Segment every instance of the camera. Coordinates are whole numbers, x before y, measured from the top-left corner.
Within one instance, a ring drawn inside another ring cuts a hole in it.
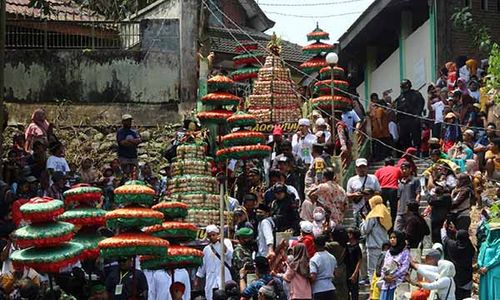
[[[253,263],[245,263],[244,268],[246,271],[253,272],[255,271],[255,267]]]

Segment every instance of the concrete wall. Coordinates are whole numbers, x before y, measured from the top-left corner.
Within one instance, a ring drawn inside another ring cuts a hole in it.
[[[167,103],[179,101],[179,54],[163,53],[149,53],[145,58],[142,52],[124,51],[107,51],[87,52],[66,50],[50,51],[28,50],[7,51],[5,71],[6,100],[11,102],[24,103],[37,103],[52,102],[59,100],[69,100],[74,102],[93,103]]]
[[[426,91],[427,83],[432,81],[431,72],[430,24],[428,20],[426,22],[409,35],[404,42],[404,78],[410,79],[413,84],[413,88],[419,90],[425,97]],[[398,48],[381,64],[370,74],[370,89],[365,96],[365,82],[361,83],[357,88],[357,92],[364,98],[368,98],[371,93],[378,93],[380,97],[382,92],[388,89],[393,89],[392,98],[394,99],[399,95],[400,91],[399,85],[400,83],[400,49]]]

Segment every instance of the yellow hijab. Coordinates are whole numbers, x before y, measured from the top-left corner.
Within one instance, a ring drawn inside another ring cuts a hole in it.
[[[466,64],[469,69],[470,75],[477,75],[478,62],[477,61],[473,59],[470,59],[466,61]]]
[[[386,230],[390,230],[392,226],[392,221],[390,213],[386,206],[383,204],[383,200],[381,196],[377,195],[370,198],[369,203],[371,210],[366,217],[366,219],[373,218],[379,218],[379,220],[381,224]]]

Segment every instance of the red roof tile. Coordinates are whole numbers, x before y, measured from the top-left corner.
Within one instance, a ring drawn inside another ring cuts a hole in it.
[[[76,3],[70,0],[46,0],[50,5],[51,11],[49,15],[45,15],[40,9],[29,7],[30,0],[6,0],[6,10],[8,14],[15,18],[28,18],[41,19],[56,20],[81,21],[104,20],[105,18],[97,13],[82,7]]]

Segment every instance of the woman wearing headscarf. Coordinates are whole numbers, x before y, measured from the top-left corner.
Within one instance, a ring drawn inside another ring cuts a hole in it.
[[[432,189],[431,190],[431,196],[428,202],[431,207],[431,216],[430,214],[431,222],[432,242],[437,243],[441,242],[440,231],[449,213],[451,206],[451,202],[452,202],[450,194],[443,187],[439,185]]]
[[[309,260],[306,247],[303,243],[299,243],[293,247],[293,258],[291,262],[287,263],[287,267],[286,271],[283,276],[283,278],[289,285],[289,299],[312,299],[312,294],[311,285],[309,279],[310,272],[309,267]]]
[[[470,240],[469,237],[468,231],[464,230],[458,230],[456,236],[456,240],[452,239],[448,237],[446,229],[443,227],[441,230],[442,240],[446,254],[447,259],[453,263],[456,269],[456,274],[454,277],[456,288],[455,295],[457,300],[462,300],[471,296],[473,273],[473,261],[475,254],[475,249]]]
[[[438,274],[428,274],[428,271],[424,276],[429,280],[433,281],[428,283],[426,282],[410,282],[416,286],[427,290],[431,290],[431,295],[430,293],[429,299],[451,300],[455,300],[455,284],[453,278],[456,273],[454,264],[452,262],[445,260],[440,260],[438,263]],[[418,266],[417,270],[420,274],[420,269]]]
[[[468,230],[471,223],[470,212],[471,204],[471,200],[474,196],[474,192],[471,180],[468,174],[463,173],[457,174],[457,185],[453,191],[451,195],[452,199],[452,204],[450,212],[454,217],[457,230],[463,229],[464,230]]]
[[[420,215],[418,202],[412,201],[407,204],[407,212],[405,217],[406,221],[405,231],[408,243],[410,248],[417,248],[422,241],[425,236],[430,234],[430,231],[424,218]]]
[[[382,245],[388,241],[388,236],[387,232],[392,228],[392,221],[390,213],[386,206],[384,204],[382,197],[377,195],[368,200],[371,209],[366,218],[361,224],[360,228],[362,234],[366,236],[366,243],[365,243],[367,254],[367,269],[368,277],[371,279],[375,271],[378,258],[382,250]]]
[[[31,153],[34,141],[38,140],[42,141],[46,146],[49,143],[48,138],[51,128],[50,123],[46,119],[46,115],[44,110],[40,108],[34,111],[32,115],[31,122],[25,132],[25,150]]]
[[[380,299],[383,300],[393,300],[395,291],[397,286],[404,281],[410,265],[410,256],[409,251],[406,246],[406,242],[405,233],[398,231],[393,231],[390,235],[389,241],[391,246],[386,255],[382,269],[382,283]]]
[[[344,226],[340,225],[336,225],[336,227],[331,231],[330,236],[332,242],[328,242],[325,247],[327,251],[335,257],[337,261],[337,267],[335,270],[334,284],[336,291],[337,299],[348,299],[347,273],[346,268],[346,262],[349,257],[348,254],[348,241],[349,239],[347,231]]]
[[[500,283],[499,285],[500,277],[500,223],[488,223],[487,228],[488,234],[486,240],[482,243],[477,260],[480,275],[479,293],[480,299],[500,299]]]
[[[413,147],[409,147],[409,149],[408,147],[403,155],[402,155],[397,164],[398,167],[402,167],[401,166],[404,162],[408,162],[410,165],[410,167],[412,175],[416,176],[418,170],[416,165],[414,161],[414,158],[417,154],[417,149]]]

